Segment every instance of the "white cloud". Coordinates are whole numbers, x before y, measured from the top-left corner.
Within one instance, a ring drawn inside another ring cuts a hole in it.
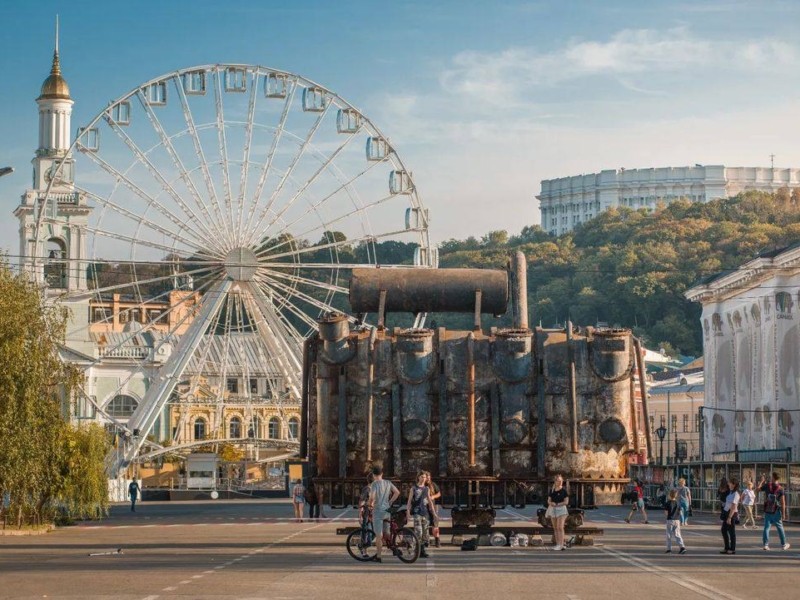
[[[648,29],[626,29],[616,33],[606,41],[589,41],[573,39],[561,48],[543,52],[534,47],[515,47],[496,52],[463,51],[454,57],[451,64],[439,77],[443,90],[468,95],[490,103],[499,98],[506,99],[513,94],[519,99],[520,92],[543,86],[554,86],[578,79],[593,76],[606,76],[619,80],[626,76],[645,75],[649,77],[663,73],[703,67],[718,67],[726,70],[781,69],[797,60],[797,46],[775,40],[735,41],[707,39],[694,35],[686,26],[664,30]],[[628,89],[637,89],[639,85],[625,78]]]

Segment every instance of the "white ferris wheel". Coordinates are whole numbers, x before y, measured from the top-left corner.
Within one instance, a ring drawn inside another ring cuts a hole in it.
[[[92,341],[95,349],[81,365],[86,371],[125,352],[137,371],[149,373],[150,385],[124,427],[138,434],[125,450],[123,464],[133,459],[186,373],[240,373],[253,346],[242,345],[243,338],[257,339],[256,358],[280,376],[284,394],[300,397],[302,340],[314,331],[318,317],[330,311],[349,312],[346,296],[350,268],[376,266],[383,268],[435,267],[436,257],[428,239],[428,218],[410,173],[387,139],[363,113],[333,92],[299,75],[266,67],[237,64],[217,64],[182,69],[145,82],[115,100],[79,130],[68,157],[56,166],[43,201],[38,204],[33,271],[59,294],[64,304],[89,315],[71,319],[66,345]],[[73,237],[69,253],[52,246],[53,231],[66,218]],[[148,331],[157,333],[152,351],[130,352],[130,341]],[[57,191],[74,159],[76,182],[69,196]]]

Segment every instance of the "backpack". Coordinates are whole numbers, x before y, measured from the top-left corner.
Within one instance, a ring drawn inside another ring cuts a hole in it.
[[[780,486],[770,483],[767,492],[764,507],[764,512],[766,513],[773,514],[777,512],[779,508],[778,498],[779,494],[777,493],[781,490]]]
[[[304,499],[309,503],[313,504],[317,503],[317,496],[314,484],[310,484],[305,488],[304,493]]]
[[[473,551],[477,550],[477,538],[472,538],[463,541],[461,545],[461,551]]]

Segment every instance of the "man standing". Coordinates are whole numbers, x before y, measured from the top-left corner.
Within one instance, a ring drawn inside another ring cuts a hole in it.
[[[137,481],[134,478],[129,485],[128,489],[128,493],[130,498],[131,504],[131,512],[135,512],[135,506],[138,495],[141,489]]]
[[[372,469],[373,481],[370,486],[370,496],[369,503],[373,511],[373,526],[376,536],[376,555],[374,559],[377,562],[382,562],[381,557],[384,533],[388,534],[390,530],[388,521],[390,518],[389,510],[392,505],[399,497],[400,493],[396,486],[389,481],[383,479],[383,466],[375,464]]]
[[[769,551],[769,535],[771,527],[774,523],[778,532],[782,547],[785,551],[790,548],[790,544],[786,542],[785,534],[782,522],[782,515],[786,513],[785,493],[779,482],[780,478],[779,473],[773,472],[771,483],[766,483],[766,479],[763,475],[757,489],[766,493],[764,508],[764,525],[762,538],[764,551]]]

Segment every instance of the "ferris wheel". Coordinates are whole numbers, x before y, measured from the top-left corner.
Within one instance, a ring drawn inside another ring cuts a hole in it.
[[[139,440],[125,448],[124,462],[132,459],[187,373],[195,374],[195,388],[203,373],[243,373],[246,364],[263,363],[281,379],[281,393],[300,398],[303,339],[315,330],[318,317],[332,310],[348,313],[347,288],[350,270],[357,267],[406,268],[437,266],[428,236],[428,218],[410,173],[386,137],[363,113],[332,91],[299,75],[266,67],[240,64],[217,64],[182,69],[145,82],[115,100],[79,130],[70,152],[50,173],[48,191],[37,209],[33,271],[73,313],[67,332],[67,346],[84,358],[76,362],[86,371],[123,358],[134,367],[120,377],[117,392],[137,373],[148,375],[148,386],[124,426]],[[135,346],[149,332],[150,347]],[[87,392],[100,411],[104,400]]]

